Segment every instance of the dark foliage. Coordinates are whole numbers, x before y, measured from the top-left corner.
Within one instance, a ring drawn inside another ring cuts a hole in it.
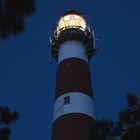
[[[25,16],[29,15],[33,13],[35,9],[35,0],[0,0],[0,38],[4,39],[8,37],[13,34],[16,35],[23,31],[25,29],[25,25],[24,20]]]
[[[8,127],[5,127],[1,129],[0,132],[0,140],[9,140],[9,138],[11,131]]]
[[[119,112],[118,121],[114,122],[107,120],[98,120],[93,123],[91,134],[91,140],[115,140],[119,137],[122,140],[140,140],[140,102],[138,98],[132,93],[128,93],[126,97],[127,103],[128,103],[128,107],[123,110]]]
[[[0,140],[9,140],[9,137],[11,132],[10,128],[6,127],[3,127],[2,129],[2,125],[7,125],[11,124],[11,123],[16,121],[18,117],[18,116],[17,112],[13,111],[9,111],[11,110],[7,107],[4,107],[0,106],[0,122],[1,126],[0,133]]]
[[[98,120],[93,122],[92,131],[91,136],[91,140],[105,140],[110,137],[111,132],[113,127],[113,122],[109,120],[103,120],[105,119],[101,120]]]
[[[138,99],[133,93],[129,92],[127,95],[126,99],[129,106],[137,105]]]
[[[9,124],[17,120],[17,112],[13,111],[15,112],[10,112],[10,109],[7,107],[0,107],[0,117],[1,115],[0,123]]]

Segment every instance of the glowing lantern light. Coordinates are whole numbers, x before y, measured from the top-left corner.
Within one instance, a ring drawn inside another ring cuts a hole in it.
[[[65,15],[61,18],[60,19],[58,23],[57,29],[56,30],[58,35],[60,31],[70,28],[79,28],[84,31],[86,28],[87,27],[86,22],[83,18],[84,17],[79,16],[81,15],[73,14],[69,14]]]

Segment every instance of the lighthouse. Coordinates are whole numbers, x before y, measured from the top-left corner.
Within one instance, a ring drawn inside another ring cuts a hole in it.
[[[52,37],[52,41],[50,42],[51,50],[51,57],[57,61],[56,82],[55,96],[54,105],[53,119],[52,128],[52,140],[88,140],[90,136],[90,128],[92,123],[95,119],[93,103],[94,101],[92,88],[90,74],[90,67],[89,63],[91,58],[94,54],[94,49],[95,45],[94,37],[91,30],[83,16],[79,12],[71,10],[64,13],[58,22],[57,26],[54,32],[54,36]]]

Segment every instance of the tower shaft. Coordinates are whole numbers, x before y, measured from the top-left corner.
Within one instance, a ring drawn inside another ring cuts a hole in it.
[[[89,130],[93,120],[94,120],[93,99],[91,84],[90,75],[90,70],[88,62],[88,58],[86,52],[86,46],[82,43],[79,41],[72,40],[66,42],[61,45],[59,49],[58,64],[56,79],[56,85],[55,102],[54,107],[53,128],[53,140],[88,140],[90,136],[90,132]]]

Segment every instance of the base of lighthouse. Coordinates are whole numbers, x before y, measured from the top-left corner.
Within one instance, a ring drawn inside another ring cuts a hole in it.
[[[95,118],[94,115],[93,104],[93,100],[90,96],[80,92],[71,92],[60,95],[58,98],[57,96],[54,106],[53,128],[52,136],[52,140],[89,140],[91,135],[91,132],[90,132],[93,122]]]
[[[89,140],[91,134],[90,133],[91,126],[94,120],[90,117],[84,114],[76,113],[71,113],[73,114],[68,114],[61,117],[56,120],[53,125],[52,140]]]

